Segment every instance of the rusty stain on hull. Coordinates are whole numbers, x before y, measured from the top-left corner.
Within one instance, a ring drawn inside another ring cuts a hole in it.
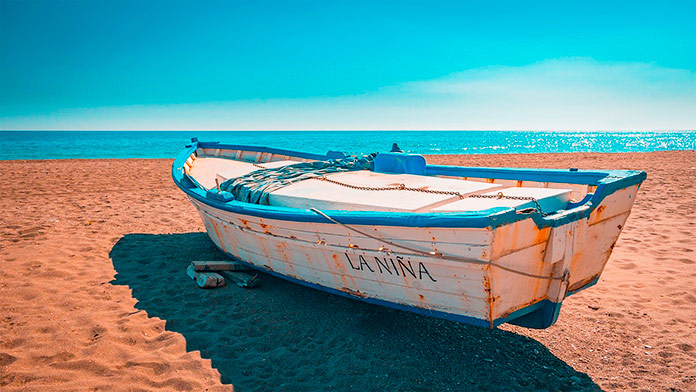
[[[489,308],[488,316],[490,328],[494,328],[494,306],[491,283],[490,278],[490,266],[485,267],[485,272],[483,276],[483,284],[484,290],[487,295],[488,308]]]
[[[591,215],[591,223],[589,224],[595,224],[601,221],[601,216],[604,211],[607,207],[606,205],[600,205]]]
[[[227,251],[225,246],[224,241],[217,226],[215,222],[211,219],[210,222],[212,226],[216,236],[218,240],[219,245],[223,251]]]
[[[243,227],[247,229],[252,229],[249,226],[248,221],[244,219],[240,219],[241,224],[242,222]]]
[[[369,296],[368,295],[360,291],[352,289],[348,287],[341,287],[340,290],[347,293],[358,297],[366,298]]]
[[[541,283],[541,279],[535,279],[535,282],[533,292],[533,297],[535,297],[535,299],[538,295],[539,287]],[[538,273],[540,273],[539,271]]]
[[[545,228],[537,231],[536,238],[535,236],[534,244],[538,244],[543,242],[547,242],[548,239],[550,234],[551,228]]]
[[[597,274],[592,276],[581,281],[577,282],[570,286],[569,286],[568,290],[569,292],[576,291],[580,289],[589,284],[599,277],[600,273]]]

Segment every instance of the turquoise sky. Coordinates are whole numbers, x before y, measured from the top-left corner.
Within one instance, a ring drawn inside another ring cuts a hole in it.
[[[425,1],[366,2],[178,1],[0,1],[0,129],[696,129],[696,2],[586,1],[572,4],[564,2],[447,2]]]

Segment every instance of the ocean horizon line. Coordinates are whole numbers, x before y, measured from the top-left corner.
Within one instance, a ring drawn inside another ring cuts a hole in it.
[[[588,132],[645,133],[657,132],[676,133],[687,133],[696,132],[696,129],[659,129],[649,130],[641,129],[637,130],[625,129],[562,129],[558,130],[554,129],[6,129],[0,130],[0,132],[546,132],[565,133]]]
[[[376,131],[372,130],[336,131],[299,130],[239,131],[171,130],[153,131],[105,130],[63,131],[0,131],[4,142],[13,148],[5,148],[0,154],[2,160],[30,159],[111,158],[172,158],[194,137],[204,141],[214,141],[230,144],[264,146],[322,154],[332,150],[354,153],[367,153],[389,151],[393,143],[397,143],[404,152],[425,155],[526,153],[613,152],[643,152],[665,150],[696,150],[696,131],[674,131],[668,132],[646,131],[642,132],[634,131],[619,132],[613,131],[450,131],[446,130],[430,131]]]

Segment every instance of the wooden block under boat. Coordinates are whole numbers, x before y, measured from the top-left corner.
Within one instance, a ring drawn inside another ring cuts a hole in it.
[[[231,261],[192,261],[193,269],[198,272],[215,271],[245,271],[250,269],[243,264],[237,262]]]
[[[204,288],[213,288],[218,287],[225,286],[226,282],[223,276],[217,273],[213,272],[199,272],[195,270],[193,263],[188,266],[186,271],[187,275],[193,279],[199,287]]]

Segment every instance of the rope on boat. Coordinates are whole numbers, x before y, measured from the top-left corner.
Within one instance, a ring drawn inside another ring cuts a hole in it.
[[[220,189],[231,193],[237,201],[245,202],[253,204],[269,205],[269,194],[293,183],[315,177],[332,173],[363,170],[368,170],[376,154],[334,160],[303,162],[276,168],[266,168],[257,164],[252,164],[259,169],[242,176],[230,179],[220,184]]]
[[[554,280],[565,281],[569,278],[566,273],[562,276],[548,276],[533,274],[507,267],[491,261],[483,261],[472,259],[463,258],[451,255],[447,255],[437,252],[428,252],[384,239],[363,231],[351,226],[338,221],[332,218],[315,208],[310,208],[309,210],[325,218],[333,223],[337,224],[357,233],[367,237],[392,246],[397,247],[428,257],[437,257],[442,259],[460,262],[464,262],[474,264],[488,265],[496,267],[506,271],[533,278],[548,280]]]

